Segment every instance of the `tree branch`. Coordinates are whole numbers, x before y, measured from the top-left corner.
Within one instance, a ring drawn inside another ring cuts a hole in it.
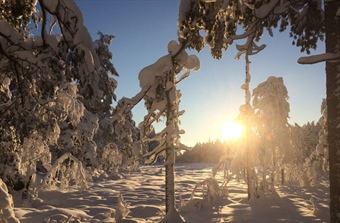
[[[297,62],[300,64],[314,64],[316,63],[330,61],[335,60],[339,60],[340,58],[340,52],[338,53],[327,53],[316,55],[309,56],[305,57],[300,57]]]

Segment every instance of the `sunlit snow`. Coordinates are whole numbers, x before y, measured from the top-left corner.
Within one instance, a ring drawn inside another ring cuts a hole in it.
[[[212,168],[214,164],[177,164],[175,168],[176,178],[176,205],[182,218],[187,222],[193,223],[226,222],[245,222],[249,223],[278,222],[327,222],[329,218],[328,202],[329,186],[326,181],[322,181],[313,188],[301,188],[293,185],[276,187],[277,194],[271,197],[248,201],[247,196],[247,184],[242,180],[238,180],[234,174],[227,185],[229,191],[222,196],[215,197],[213,201],[214,205],[209,205],[202,200],[203,187],[196,184],[212,177]],[[73,188],[66,190],[57,190],[41,191],[38,198],[34,198],[32,204],[25,203],[24,206],[17,204],[14,210],[15,216],[23,223],[48,222],[60,222],[64,221],[75,222],[114,222],[115,215],[118,205],[118,200],[121,195],[129,210],[128,214],[121,222],[160,222],[164,215],[164,168],[161,164],[154,166],[141,166],[141,172],[121,173],[118,178],[99,173],[93,176],[93,182],[89,182],[87,190],[80,190]],[[218,171],[216,176],[217,182],[221,184],[223,176],[222,171]],[[197,185],[195,196],[191,200],[192,192]],[[119,206],[120,210],[127,213],[123,206]]]

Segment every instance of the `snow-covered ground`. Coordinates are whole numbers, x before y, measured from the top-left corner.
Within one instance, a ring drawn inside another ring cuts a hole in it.
[[[124,199],[129,205],[130,212],[122,222],[159,222],[164,215],[164,170],[162,166],[143,166],[140,172],[122,174],[119,179],[113,179],[107,176],[93,177],[93,182],[89,183],[89,188],[85,190],[70,189],[66,191],[47,191],[39,193],[39,198],[34,201],[33,207],[15,207],[15,216],[23,223],[58,222],[115,222],[114,217],[119,193],[121,193]],[[233,178],[228,184],[228,198],[216,198],[214,207],[204,207],[199,210],[181,210],[180,214],[186,222],[194,223],[227,222],[273,223],[278,222],[329,222],[329,190],[328,183],[322,182],[316,187],[303,189],[291,186],[277,187],[277,195],[269,198],[248,201],[246,185],[243,181],[238,182]],[[187,203],[196,184],[210,177],[213,164],[176,164],[176,199],[178,208]],[[222,170],[215,176],[218,180],[222,179]],[[199,200],[200,190],[196,191]]]

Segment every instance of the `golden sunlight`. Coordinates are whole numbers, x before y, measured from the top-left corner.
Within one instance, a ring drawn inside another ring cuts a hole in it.
[[[224,126],[223,130],[224,136],[227,140],[231,140],[239,138],[242,134],[243,130],[242,124],[241,126],[238,122],[232,121],[228,121]]]

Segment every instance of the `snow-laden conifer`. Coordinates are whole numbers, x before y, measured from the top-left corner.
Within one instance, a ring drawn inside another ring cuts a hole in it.
[[[144,121],[140,125],[142,139],[146,139],[153,129],[152,124],[160,120],[162,116],[165,117],[166,127],[155,135],[152,140],[158,140],[159,144],[155,149],[143,155],[148,158],[146,163],[152,163],[156,161],[158,156],[163,155],[165,158],[165,170],[166,210],[167,214],[162,222],[167,222],[166,219],[170,219],[175,216],[180,219],[175,208],[174,168],[175,158],[175,151],[186,147],[180,141],[180,135],[185,132],[179,128],[180,123],[179,118],[184,112],[179,110],[179,106],[181,94],[177,88],[177,84],[189,75],[190,70],[198,70],[200,65],[197,57],[193,55],[188,55],[184,49],[185,45],[180,45],[175,41],[170,41],[168,45],[168,50],[169,54],[162,57],[153,64],[142,69],[139,74],[140,86],[142,89],[146,89],[144,98],[146,107],[149,113],[144,117]],[[186,71],[181,75],[182,69]]]
[[[290,144],[288,128],[289,126],[288,122],[290,107],[289,109],[288,96],[288,92],[283,82],[283,78],[279,77],[273,77],[273,76],[253,89],[253,106],[255,110],[256,122],[256,130],[260,137],[262,142],[261,157],[263,168],[263,175],[261,185],[261,187],[264,191],[267,186],[267,168],[269,168],[271,173],[271,190],[274,190],[275,181],[280,172],[284,170],[286,163],[292,160],[293,152]]]

